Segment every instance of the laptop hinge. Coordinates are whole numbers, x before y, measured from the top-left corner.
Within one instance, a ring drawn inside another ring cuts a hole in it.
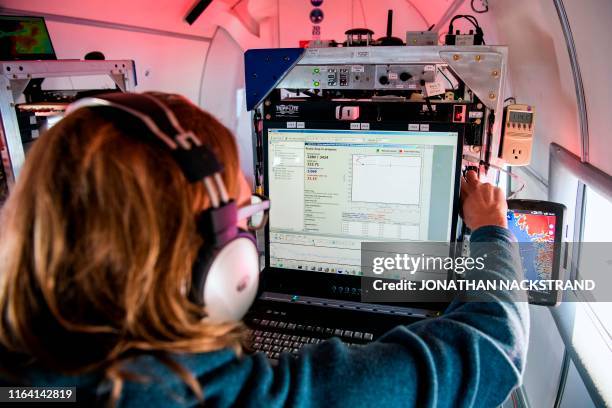
[[[323,307],[334,308],[345,310],[352,310],[362,312],[376,313],[388,315],[418,317],[426,318],[439,316],[441,312],[437,311],[401,306],[385,305],[357,302],[342,300],[302,296],[271,292],[263,292],[259,298],[259,300],[298,304]]]

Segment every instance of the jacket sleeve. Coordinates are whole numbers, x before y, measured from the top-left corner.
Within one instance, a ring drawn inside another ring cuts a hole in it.
[[[221,400],[216,400],[214,405],[277,406],[327,406],[488,407],[498,406],[506,399],[513,388],[520,384],[526,356],[529,325],[527,303],[511,303],[503,292],[490,302],[453,302],[441,317],[422,321],[411,325],[397,327],[367,346],[355,349],[349,348],[336,339],[303,348],[297,357],[282,355],[277,366],[272,366],[262,353],[241,358],[217,371],[213,382],[224,385]],[[512,234],[506,229],[490,226],[479,229],[472,234],[472,257],[480,256],[473,243],[486,242],[496,250],[489,253],[485,265],[490,273],[509,278],[519,271],[518,254]]]

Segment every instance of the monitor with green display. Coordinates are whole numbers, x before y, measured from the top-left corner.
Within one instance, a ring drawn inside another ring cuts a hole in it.
[[[44,19],[41,17],[17,16],[12,16],[2,15],[0,18],[0,60],[44,60],[57,59],[54,50]]]

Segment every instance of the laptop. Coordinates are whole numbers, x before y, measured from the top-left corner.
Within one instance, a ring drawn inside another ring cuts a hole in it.
[[[361,257],[362,242],[407,242],[422,241],[453,242],[456,237],[463,128],[453,123],[433,123],[423,127],[404,124],[377,124],[376,129],[362,129],[348,123],[312,122],[265,122],[263,144],[265,194],[272,200],[269,219],[265,232],[265,266],[262,272],[261,293],[244,320],[251,329],[250,346],[253,351],[261,351],[274,361],[283,352],[295,353],[306,344],[316,344],[335,335],[351,347],[359,347],[372,341],[394,327],[439,315],[447,304],[434,303],[362,303],[361,283],[364,278]]]
[[[45,21],[43,17],[23,16],[0,15],[0,60],[6,61],[13,60],[53,60],[57,59]]]

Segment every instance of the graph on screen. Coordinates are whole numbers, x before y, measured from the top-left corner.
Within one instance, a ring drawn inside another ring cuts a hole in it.
[[[420,156],[363,155],[355,154],[352,158],[352,201],[410,205],[418,205],[420,201],[420,189],[422,160]]]

